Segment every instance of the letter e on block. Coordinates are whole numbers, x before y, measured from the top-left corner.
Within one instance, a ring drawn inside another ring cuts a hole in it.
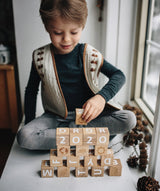
[[[51,161],[47,160],[42,160],[41,167],[41,177],[44,178],[50,178],[54,177],[54,168],[52,167],[50,167],[50,163],[49,162]]]
[[[120,159],[113,159],[113,164],[109,169],[109,176],[121,176],[122,170],[122,165]]]
[[[103,145],[108,147],[109,141],[109,132],[107,127],[105,128],[101,127],[97,127],[99,128],[96,128],[97,137],[97,141],[96,145]]]
[[[69,145],[69,128],[57,128],[56,131],[56,145]]]

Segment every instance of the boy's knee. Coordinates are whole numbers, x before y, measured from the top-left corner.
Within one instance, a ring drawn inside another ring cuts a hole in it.
[[[25,148],[30,147],[28,145],[30,144],[28,144],[31,134],[30,132],[27,128],[23,127],[18,131],[17,136],[17,141],[20,146],[20,147]]]
[[[135,115],[132,111],[126,110],[124,110],[126,114],[126,119],[128,120],[125,121],[126,125],[125,123],[126,131],[128,131],[132,129],[136,126],[137,120]]]

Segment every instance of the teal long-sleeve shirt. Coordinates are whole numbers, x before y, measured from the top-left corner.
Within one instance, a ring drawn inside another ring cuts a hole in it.
[[[68,111],[73,111],[77,108],[81,108],[86,101],[93,96],[93,94],[88,86],[84,75],[83,62],[83,58],[84,44],[79,43],[72,52],[63,55],[57,54],[54,55],[59,79],[61,86],[66,102]],[[109,63],[105,59],[101,68],[101,72],[108,77],[109,81],[105,85],[98,93],[105,98],[106,102],[107,102],[115,96],[115,95],[120,89],[123,85],[125,81],[125,77],[122,71],[121,71]],[[36,106],[37,95],[39,87],[40,80],[41,80],[37,72],[33,63],[32,65],[28,82],[25,93],[25,124],[29,122],[35,118]]]

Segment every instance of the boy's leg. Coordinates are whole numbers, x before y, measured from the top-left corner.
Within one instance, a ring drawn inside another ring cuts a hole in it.
[[[109,112],[103,111],[101,115],[87,124],[87,127],[108,127],[111,137],[113,135],[124,133],[125,133],[136,126],[136,117],[134,113],[130,111],[126,110],[119,110],[121,111],[117,111]]]
[[[57,147],[56,146],[56,128],[58,125],[57,116],[49,113],[44,113],[43,115],[35,119],[24,126],[18,131],[17,136],[17,141],[21,147],[33,150],[46,150]]]

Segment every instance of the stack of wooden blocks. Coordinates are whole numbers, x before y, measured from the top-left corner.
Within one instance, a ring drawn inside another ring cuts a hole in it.
[[[57,149],[50,149],[50,160],[42,160],[41,167],[41,177],[46,178],[54,177],[54,171],[57,170],[57,177],[70,177],[70,170],[73,169],[76,177],[87,177],[89,173],[88,173],[91,169],[91,176],[95,177],[104,176],[104,171],[108,169],[108,176],[121,176],[122,167],[120,159],[114,159],[113,153],[113,149],[108,149],[109,139],[109,132],[107,127],[105,128],[98,127],[96,128],[69,128],[64,127],[60,128],[57,128],[56,133],[56,139]]]

